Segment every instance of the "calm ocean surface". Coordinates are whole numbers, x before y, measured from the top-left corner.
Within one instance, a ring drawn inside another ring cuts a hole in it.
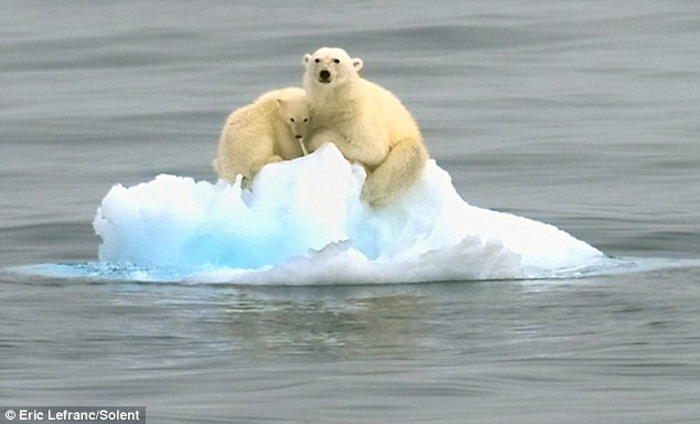
[[[432,156],[452,175],[456,188],[468,203],[549,222],[613,256],[677,260],[679,265],[584,279],[297,288],[89,281],[35,277],[0,270],[0,405],[146,405],[149,423],[695,423],[700,420],[700,268],[695,261],[700,258],[700,4],[696,1],[555,1],[307,2],[147,1],[4,1],[0,18],[0,268],[49,262],[95,260],[100,240],[90,227],[98,204],[113,184],[134,185],[164,172],[213,181],[211,162],[225,115],[268,89],[301,84],[302,56],[322,46],[339,46],[365,61],[364,75],[394,91],[419,120]]]

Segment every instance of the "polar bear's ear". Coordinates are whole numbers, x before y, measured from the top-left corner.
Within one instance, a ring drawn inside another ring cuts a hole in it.
[[[311,54],[305,54],[303,58],[303,63],[305,66],[309,64],[311,60],[312,56]]]
[[[285,100],[280,98],[276,98],[276,102],[277,106],[281,108],[285,104]]]
[[[358,58],[354,58],[352,59],[351,59],[354,69],[359,72],[362,68],[363,67],[363,63],[362,59]]]

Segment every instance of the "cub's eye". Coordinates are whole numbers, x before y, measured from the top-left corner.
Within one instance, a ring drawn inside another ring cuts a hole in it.
[[[315,63],[320,63],[320,62],[319,58],[316,58],[315,61]]]
[[[309,121],[309,118],[305,118],[303,122],[305,122],[305,123]]]
[[[294,123],[295,121],[295,119],[294,118],[290,118],[290,121]]]
[[[340,60],[336,58],[337,59],[332,60],[335,61],[333,62],[337,64],[340,63]]]

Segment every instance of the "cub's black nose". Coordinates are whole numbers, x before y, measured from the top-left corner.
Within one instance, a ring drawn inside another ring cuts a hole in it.
[[[301,139],[302,137],[302,135],[298,135],[298,134],[294,136],[296,139]]]
[[[327,70],[321,70],[319,74],[319,78],[324,81],[328,81],[329,80],[331,75],[329,71]]]

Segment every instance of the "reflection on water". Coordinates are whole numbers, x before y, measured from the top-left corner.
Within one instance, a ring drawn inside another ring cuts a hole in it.
[[[293,300],[286,296],[282,299],[269,298],[270,293],[243,291],[227,301],[221,312],[224,330],[234,346],[253,356],[280,355],[310,355],[352,357],[357,354],[382,356],[382,352],[390,352],[397,347],[406,352],[416,352],[426,347],[421,335],[425,333],[425,325],[421,319],[425,314],[428,306],[418,297],[401,294],[374,297],[326,298],[315,296],[312,290],[309,297],[295,293]]]
[[[135,285],[115,290],[121,293],[112,308],[136,309],[153,316],[144,320],[159,323],[148,327],[151,336],[173,333],[172,337],[163,339],[179,345],[182,326],[195,326],[186,336],[207,344],[206,349],[217,355],[255,359],[273,359],[280,356],[296,355],[301,357],[338,358],[381,356],[397,349],[405,356],[431,348],[425,318],[430,313],[430,302],[420,290],[398,286],[394,288],[328,287],[293,288],[275,287],[263,288],[208,286],[185,286],[168,284],[154,287]],[[200,351],[202,346],[186,343],[177,349],[190,348]],[[112,285],[107,285],[108,292],[115,289]]]

